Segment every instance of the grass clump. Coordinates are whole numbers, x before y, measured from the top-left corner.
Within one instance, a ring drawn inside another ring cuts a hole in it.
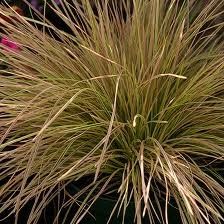
[[[4,30],[21,48],[21,52],[13,52],[2,48],[3,60],[9,68],[1,70],[0,81],[0,158],[1,164],[0,177],[2,184],[0,190],[1,198],[5,203],[1,204],[0,212],[9,211],[14,214],[17,222],[19,211],[27,204],[30,199],[34,199],[27,223],[37,223],[44,209],[54,197],[63,192],[69,183],[86,177],[91,179],[79,192],[61,205],[55,218],[55,223],[60,216],[61,209],[75,203],[80,205],[70,223],[79,223],[97,199],[103,195],[113,192],[119,193],[116,208],[124,214],[131,199],[134,199],[136,215],[135,222],[140,224],[143,216],[148,216],[150,223],[168,223],[168,208],[171,198],[175,201],[183,223],[222,223],[224,189],[222,176],[224,153],[224,52],[222,39],[223,23],[223,1],[213,0],[204,5],[200,5],[194,0],[175,1],[155,0],[123,1],[85,1],[81,3],[74,1],[62,1],[61,7],[52,2],[50,6],[71,32],[65,32],[57,27],[36,11],[38,21],[17,15],[17,19],[12,24],[1,20]],[[2,7],[0,13],[9,16],[11,12]],[[165,206],[160,205],[162,199]],[[84,200],[80,201],[80,194]]]

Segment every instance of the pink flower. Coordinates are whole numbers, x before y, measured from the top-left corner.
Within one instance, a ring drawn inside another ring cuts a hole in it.
[[[15,42],[11,41],[8,37],[2,37],[1,42],[0,40],[0,44],[4,46],[6,50],[12,51],[14,52],[18,52],[20,49],[19,45]]]

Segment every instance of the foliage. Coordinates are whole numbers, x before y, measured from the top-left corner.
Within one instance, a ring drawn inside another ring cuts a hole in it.
[[[72,1],[62,1],[62,9],[52,2],[55,12],[70,28],[70,33],[57,28],[36,10],[39,21],[18,15],[16,20],[10,24],[1,20],[4,30],[21,48],[21,52],[12,52],[2,48],[3,61],[8,64],[8,69],[1,70],[0,83],[0,159],[1,163],[0,178],[3,183],[0,189],[1,198],[6,202],[1,205],[0,212],[8,210],[18,216],[20,210],[31,198],[35,200],[27,223],[36,223],[48,203],[65,188],[68,183],[87,177],[93,177],[91,181],[59,209],[55,221],[59,218],[62,207],[69,208],[69,204],[77,203],[80,207],[74,215],[72,223],[79,223],[97,199],[103,195],[115,192],[119,193],[117,207],[124,215],[129,201],[134,198],[137,223],[141,223],[142,216],[148,215],[151,223],[158,221],[168,223],[167,213],[170,200],[175,199],[183,223],[221,223],[224,206],[223,201],[224,192],[222,175],[224,154],[224,60],[222,36],[223,24],[222,17],[223,1],[213,0],[204,5],[199,6],[196,0],[181,1],[149,0],[119,1],[112,2],[108,1],[95,2],[94,9],[88,0],[84,0],[82,4]],[[7,16],[14,12],[1,8],[0,13]],[[160,205],[162,198],[165,202],[165,209]],[[80,195],[85,198],[80,203]]]

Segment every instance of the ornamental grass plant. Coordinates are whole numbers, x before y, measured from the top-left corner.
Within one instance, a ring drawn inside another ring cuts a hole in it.
[[[41,13],[34,9],[30,9],[31,17],[21,16],[11,9],[1,7],[0,12],[1,16],[17,18],[11,22],[1,19],[2,33],[9,36],[20,47],[20,51],[13,51],[1,45],[1,63],[8,64],[0,72],[0,197],[1,201],[0,212],[14,216],[17,224],[20,210],[31,200],[33,201],[26,223],[38,223],[47,205],[62,192],[67,195],[66,186],[84,180],[77,193],[69,195],[69,199],[56,207],[55,224],[61,218],[67,223],[60,213],[63,208],[69,209],[75,203],[78,207],[69,223],[80,223],[97,200],[102,197],[114,197],[117,202],[108,219],[109,224],[113,213],[125,215],[129,203],[134,202],[135,208],[135,218],[132,222],[140,224],[144,216],[148,217],[150,223],[168,223],[169,206],[176,206],[183,224],[196,223],[214,223],[218,224],[223,222],[224,198],[223,162],[224,158],[224,71],[223,12],[224,2],[219,0],[204,1],[188,0],[154,0],[88,1],[63,0],[60,6],[53,1],[44,1],[44,9],[50,8],[65,25],[66,30],[60,29],[45,16],[46,9]]]

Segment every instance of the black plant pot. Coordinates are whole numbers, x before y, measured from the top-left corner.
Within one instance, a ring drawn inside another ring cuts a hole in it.
[[[90,210],[91,215],[88,213],[82,221],[81,224],[106,224],[109,218],[114,207],[117,202],[116,198],[112,199],[105,196],[103,196],[96,200],[96,201],[93,205]],[[134,222],[135,216],[135,208],[134,201],[131,201],[126,209],[126,213],[124,221],[125,224],[131,224],[136,222]],[[173,223],[177,224],[181,223],[180,215],[179,214],[178,209],[173,206],[170,205],[168,208],[168,215],[169,223],[173,224]],[[121,214],[117,215],[117,211],[116,213],[115,211],[111,219],[110,224],[122,224],[123,218],[122,211]],[[79,189],[76,184],[77,183],[71,183],[68,188],[69,193],[73,194],[78,193]],[[150,221],[146,214],[146,216],[142,219],[142,224],[150,224]],[[158,221],[157,221],[158,224],[162,222]],[[173,200],[171,203],[174,204]],[[156,217],[154,217],[155,219],[156,221]],[[165,202],[164,205],[165,207]]]

